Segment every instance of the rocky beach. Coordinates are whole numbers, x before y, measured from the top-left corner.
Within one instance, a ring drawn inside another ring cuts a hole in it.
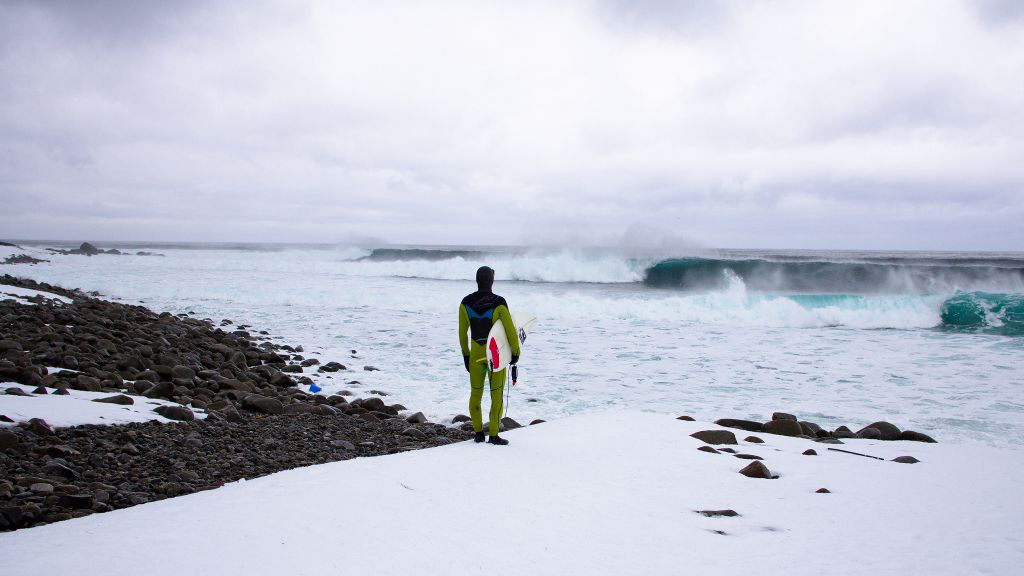
[[[373,456],[447,444],[470,437],[464,430],[430,422],[399,404],[388,404],[378,395],[356,398],[348,390],[332,396],[307,394],[298,386],[313,383],[304,371],[316,371],[330,379],[354,371],[338,362],[304,357],[302,346],[275,343],[265,331],[254,333],[227,320],[201,320],[112,302],[77,291],[6,275],[0,278],[0,292],[11,286],[36,293],[30,297],[0,300],[0,381],[20,383],[2,391],[9,396],[69,395],[73,391],[103,393],[92,401],[120,405],[162,401],[151,410],[163,420],[115,425],[90,424],[58,428],[39,418],[0,428],[0,530],[11,530],[131,506],[298,467],[361,456]],[[14,420],[0,411],[0,419],[10,424]]]

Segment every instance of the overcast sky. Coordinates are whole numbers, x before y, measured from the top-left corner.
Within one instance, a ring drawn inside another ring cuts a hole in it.
[[[690,243],[715,247],[1024,250],[1024,1],[669,1],[262,2],[0,1],[0,237],[20,239],[345,242],[368,238],[400,243],[485,244]]]

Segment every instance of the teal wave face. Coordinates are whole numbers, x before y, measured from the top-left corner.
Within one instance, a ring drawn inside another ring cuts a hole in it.
[[[941,306],[941,315],[944,327],[953,330],[990,333],[1013,336],[1024,336],[1024,294],[1005,294],[982,292],[958,292],[946,300]]]
[[[995,289],[1016,292],[1024,288],[1024,261],[1000,259],[943,260],[938,259],[928,263],[920,262],[898,263],[889,258],[873,260],[864,259],[853,261],[738,259],[723,259],[694,257],[663,260],[646,269],[644,283],[650,287],[692,290],[713,290],[727,287],[730,273],[740,278],[748,289],[759,291],[827,293],[886,293],[923,294],[944,292],[957,288],[972,290]]]

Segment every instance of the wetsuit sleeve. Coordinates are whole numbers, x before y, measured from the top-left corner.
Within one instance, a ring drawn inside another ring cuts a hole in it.
[[[464,305],[460,304],[458,311],[458,338],[461,350],[463,356],[470,356],[470,350],[468,342],[469,319]]]
[[[506,337],[511,347],[512,355],[519,356],[521,352],[517,333],[517,329],[514,324],[510,313],[505,305],[500,305],[495,308],[494,316],[495,320],[501,320],[506,334]]]

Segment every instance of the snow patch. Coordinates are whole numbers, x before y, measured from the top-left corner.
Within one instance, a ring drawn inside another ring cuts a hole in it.
[[[134,400],[135,404],[127,406],[96,402],[92,400],[109,397],[116,393],[69,390],[69,395],[54,395],[55,388],[47,388],[49,394],[43,395],[30,394],[36,387],[10,382],[0,383],[0,414],[6,415],[17,423],[27,421],[33,418],[41,418],[53,427],[64,427],[88,424],[120,424],[151,421],[168,422],[172,421],[152,411],[160,405],[179,406],[173,402],[126,394]],[[9,388],[19,388],[29,393],[31,397],[18,396],[2,393]],[[206,418],[206,413],[194,411],[197,419]]]
[[[26,305],[35,305],[28,299],[40,296],[47,299],[56,300],[66,304],[72,303],[72,300],[63,296],[48,292],[8,285],[0,284],[0,300],[14,300]]]

